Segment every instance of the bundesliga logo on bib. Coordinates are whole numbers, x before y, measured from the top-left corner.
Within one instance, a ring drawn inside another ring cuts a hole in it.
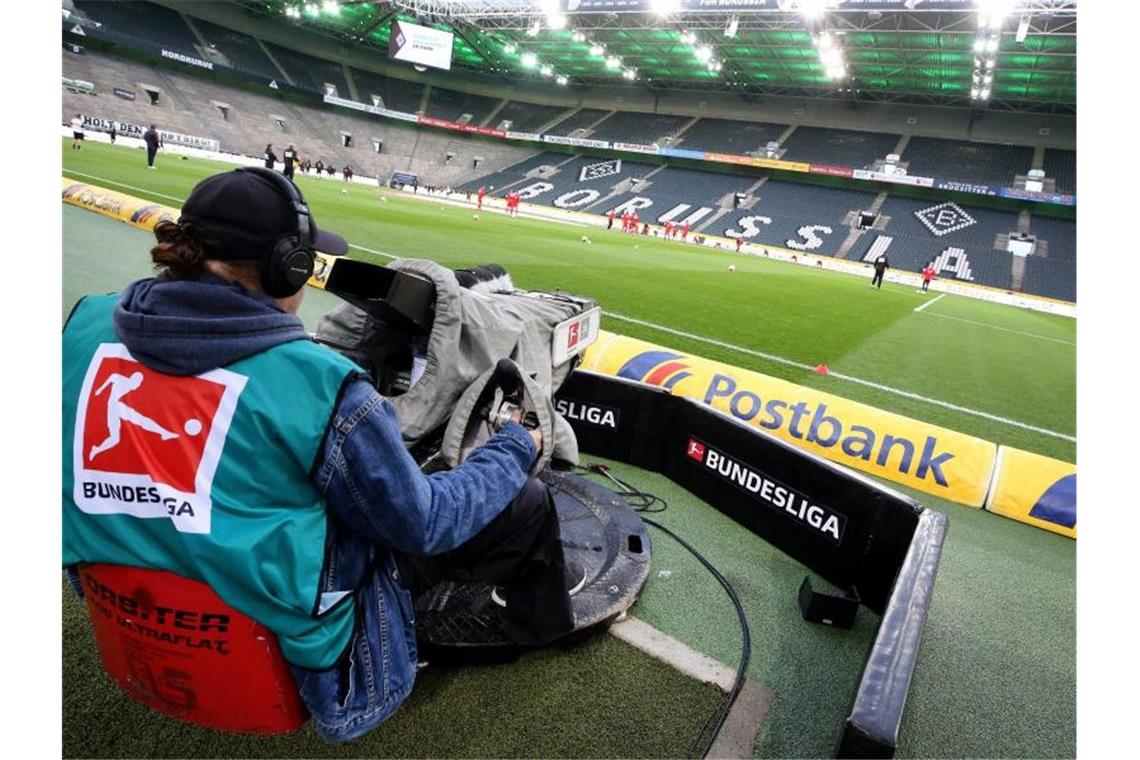
[[[222,368],[192,377],[171,376],[153,371],[136,361],[122,344],[101,344],[90,362],[79,398],[74,436],[74,500],[79,509],[88,514],[125,514],[141,518],[169,518],[177,530],[188,533],[210,533],[211,487],[236,405],[247,378]]]

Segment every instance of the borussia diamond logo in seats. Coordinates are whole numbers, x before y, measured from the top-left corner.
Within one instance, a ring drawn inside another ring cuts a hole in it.
[[[399,32],[396,38],[396,43],[397,47],[403,47],[405,43],[406,39],[402,32]]]
[[[934,235],[940,237],[976,224],[976,220],[955,203],[951,202],[946,202],[914,212],[919,221]]]
[[[621,159],[611,159],[583,166],[579,175],[579,182],[589,181],[616,175],[621,174]]]

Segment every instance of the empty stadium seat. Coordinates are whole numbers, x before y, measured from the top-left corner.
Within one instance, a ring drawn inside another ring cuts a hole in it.
[[[1045,149],[1043,167],[1046,177],[1055,179],[1055,192],[1069,194],[1076,194],[1076,162],[1075,151],[1054,149]]]
[[[465,114],[471,117],[464,122],[479,126],[485,118],[490,115],[501,99],[464,93],[433,86],[430,93],[425,113],[432,117],[459,122]]]
[[[605,119],[592,130],[589,138],[642,144],[655,144],[679,131],[693,117],[629,112],[617,112]]]
[[[103,31],[140,41],[149,47],[156,46],[196,57],[200,55],[196,48],[199,42],[178,12],[153,3],[135,2],[128,3],[103,0],[74,0],[75,8],[90,19],[103,25]]]
[[[261,734],[279,734],[294,731],[309,719],[274,633],[223,602],[206,584],[173,573],[117,565],[95,564],[79,567],[80,582],[103,665],[109,676],[134,700],[166,715],[214,730]]]
[[[371,95],[377,95],[382,99],[384,107],[406,113],[415,113],[419,111],[424,89],[422,84],[386,76],[354,67],[352,74],[356,84],[359,98],[362,102],[371,104]]]
[[[499,112],[489,126],[499,126],[508,120],[511,124],[507,129],[519,132],[536,132],[542,127],[567,110],[564,106],[549,106],[527,103],[519,101],[510,101]]]
[[[599,120],[609,112],[602,109],[594,109],[584,108],[553,127],[548,133],[563,136],[569,135],[579,129],[583,129],[590,126]]]
[[[674,147],[742,155],[749,154],[764,150],[768,142],[775,141],[787,130],[787,125],[711,118],[702,118],[684,132],[680,141]]]
[[[269,81],[278,79],[282,76],[270,59],[265,54],[254,38],[246,34],[225,28],[201,19],[194,19],[194,23],[204,38],[224,55],[234,68],[264,77]]]
[[[797,128],[783,144],[786,151],[782,156],[783,160],[822,163],[859,168],[867,168],[893,151],[901,135],[803,126]]]
[[[1012,186],[1016,175],[1025,175],[1031,167],[1033,148],[1026,146],[997,144],[923,137],[912,137],[901,155],[901,161],[908,162],[907,170],[910,175],[930,177],[947,177],[987,184],[997,187]]]

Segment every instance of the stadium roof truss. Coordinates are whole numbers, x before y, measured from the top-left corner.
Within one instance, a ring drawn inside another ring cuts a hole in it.
[[[829,10],[809,21],[792,0],[756,0],[718,3],[718,9],[687,12],[701,0],[673,0],[678,11],[668,15],[651,12],[652,0],[605,0],[606,12],[589,12],[603,0],[343,0],[333,12],[312,13],[318,4],[291,0],[234,0],[260,16],[274,16],[357,46],[387,50],[392,19],[402,19],[455,32],[452,67],[511,82],[565,76],[569,85],[643,87],[656,91],[732,92],[751,99],[772,96],[826,97],[856,101],[894,102],[1059,113],[1076,113],[1076,0],[1005,0],[1009,11],[1002,24],[993,73],[992,96],[985,104],[970,100],[980,13],[973,0],[866,0],[850,11],[838,0],[826,0]],[[816,45],[824,31],[843,49],[846,76],[829,78]],[[562,28],[551,28],[550,14],[564,10]],[[285,18],[285,9],[314,6],[296,18]]]

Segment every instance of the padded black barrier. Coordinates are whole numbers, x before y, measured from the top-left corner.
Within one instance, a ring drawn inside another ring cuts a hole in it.
[[[859,474],[804,451],[693,400],[671,395],[659,387],[576,369],[555,395],[558,408],[574,427],[581,450],[662,473],[840,588],[855,588],[863,604],[882,616],[838,750],[840,757],[892,757],[946,531],[947,518]]]
[[[870,651],[837,752],[837,758],[891,758],[896,750],[902,716],[932,595],[948,521],[945,515],[927,510],[922,513],[907,555],[899,572],[894,588]]]
[[[840,588],[856,587],[864,605],[882,614],[923,508],[917,502],[883,488],[858,474],[804,451],[693,400],[671,395],[659,387],[576,369],[558,391],[556,402],[575,430],[581,450],[662,473]]]

